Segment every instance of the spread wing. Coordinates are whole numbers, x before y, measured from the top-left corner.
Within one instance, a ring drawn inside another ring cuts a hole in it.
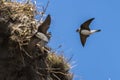
[[[94,19],[95,18],[92,18],[86,21],[81,25],[81,29],[85,29],[90,30],[89,26],[90,24]]]
[[[51,17],[52,16],[48,15],[44,22],[39,26],[38,31],[39,32],[41,32],[45,34],[47,33],[47,31],[49,28],[51,21]]]
[[[80,37],[83,48],[86,42],[88,36],[89,38],[89,35],[84,35],[80,34]]]

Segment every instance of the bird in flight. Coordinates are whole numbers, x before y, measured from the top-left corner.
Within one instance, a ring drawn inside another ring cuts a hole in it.
[[[96,32],[100,32],[101,30],[100,29],[96,30],[91,30],[89,27],[90,23],[95,19],[93,18],[90,19],[86,21],[82,24],[81,23],[80,28],[77,29],[76,32],[79,32],[80,37],[83,48],[85,44],[88,37],[92,34]]]

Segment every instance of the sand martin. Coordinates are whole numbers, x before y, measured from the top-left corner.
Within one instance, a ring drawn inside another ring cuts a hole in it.
[[[28,48],[32,50],[33,49],[35,48],[36,44],[40,43],[42,47],[46,45],[48,42],[51,36],[51,33],[46,31],[50,28],[49,27],[51,22],[51,18],[49,14],[44,21],[42,21],[44,22],[39,25],[37,30],[33,31],[33,34],[35,34],[31,39],[30,44],[29,42]]]
[[[94,19],[95,18],[92,18],[86,21],[82,24],[81,24],[79,29],[76,30],[76,32],[79,32],[82,45],[84,48],[85,42],[86,44],[86,39],[92,34],[96,32],[100,32],[101,30],[100,29],[96,30],[90,30],[89,26],[90,24]]]
[[[51,37],[51,33],[46,31],[49,29],[51,22],[51,18],[50,13],[46,18],[44,22],[43,23],[39,25],[38,30],[38,32],[40,32],[46,35],[49,40]]]
[[[46,34],[48,29],[49,29],[49,27],[51,23],[51,17],[52,16],[48,15],[43,23],[39,25],[38,29],[38,33],[39,32]]]

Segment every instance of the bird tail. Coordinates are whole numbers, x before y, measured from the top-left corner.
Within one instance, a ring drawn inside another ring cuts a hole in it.
[[[100,32],[102,30],[99,29],[97,30],[93,30],[89,31],[91,32],[91,34],[96,32]]]
[[[102,29],[98,29],[97,31],[96,29],[96,32],[100,32],[101,30]]]

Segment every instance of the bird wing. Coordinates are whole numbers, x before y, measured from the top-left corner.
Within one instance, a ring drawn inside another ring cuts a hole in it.
[[[50,15],[48,15],[44,22],[38,27],[38,32],[42,32],[42,33],[46,34],[48,29],[49,29],[50,23],[51,23],[51,19]]]
[[[83,48],[86,42],[88,36],[89,38],[89,35],[84,35],[80,34],[80,38]]]
[[[81,29],[85,29],[90,30],[89,26],[90,24],[94,19],[95,18],[92,18],[86,21],[81,25]]]

